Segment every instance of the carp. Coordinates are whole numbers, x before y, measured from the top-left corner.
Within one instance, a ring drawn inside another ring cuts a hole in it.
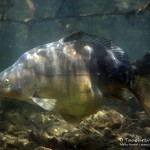
[[[102,104],[103,99],[108,100],[111,98],[124,99],[124,89],[130,90],[137,98],[142,105],[148,115],[150,116],[150,96],[149,92],[150,90],[150,52],[147,52],[144,56],[133,63],[130,63],[127,54],[118,46],[111,41],[100,37],[82,32],[75,32],[55,42],[36,47],[26,52],[11,66],[2,72],[0,74],[0,96],[18,99],[34,104],[36,104],[49,111],[53,110],[62,116],[67,122],[74,123],[80,122],[83,117],[96,113]]]

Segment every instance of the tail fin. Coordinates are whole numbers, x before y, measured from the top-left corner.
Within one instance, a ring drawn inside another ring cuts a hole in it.
[[[131,83],[130,87],[133,92],[137,98],[144,108],[148,116],[150,117],[150,51],[148,51],[142,58],[137,60],[136,62],[132,64],[133,66],[133,73],[134,73],[132,82]]]

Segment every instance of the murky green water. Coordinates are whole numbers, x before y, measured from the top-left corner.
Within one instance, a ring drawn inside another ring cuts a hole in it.
[[[2,71],[15,62],[23,53],[32,48],[43,44],[52,42],[57,40],[68,34],[72,31],[83,31],[104,37],[110,39],[116,43],[127,52],[132,62],[145,53],[145,51],[150,50],[150,19],[149,0],[123,0],[108,0],[104,1],[100,0],[71,0],[47,0],[43,1],[37,0],[0,0],[0,70]],[[30,105],[23,102],[12,99],[0,98],[0,149],[8,150],[12,149],[13,150],[46,150],[50,149],[59,150],[83,150],[88,149],[92,150],[107,149],[143,149],[150,147],[150,119],[149,119],[136,99],[129,94],[128,97],[128,101],[125,103],[115,100],[105,101],[104,105],[98,113],[92,116],[85,118],[79,125],[75,126],[70,125],[64,121],[61,117],[53,112],[48,112],[37,106]],[[144,141],[137,142],[137,139],[147,139]]]

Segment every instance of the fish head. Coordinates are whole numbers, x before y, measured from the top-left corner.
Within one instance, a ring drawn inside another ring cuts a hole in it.
[[[32,75],[32,71],[27,70],[22,68],[20,68],[17,66],[13,66],[8,68],[7,69],[0,73],[0,96],[5,97],[20,99],[25,99],[31,96],[33,88],[33,85],[34,81]]]

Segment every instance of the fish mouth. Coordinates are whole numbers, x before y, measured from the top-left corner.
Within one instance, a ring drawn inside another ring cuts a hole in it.
[[[18,94],[14,91],[13,90],[10,84],[6,84],[2,81],[0,81],[0,96],[3,97],[12,97],[13,98],[17,96],[14,96]]]

